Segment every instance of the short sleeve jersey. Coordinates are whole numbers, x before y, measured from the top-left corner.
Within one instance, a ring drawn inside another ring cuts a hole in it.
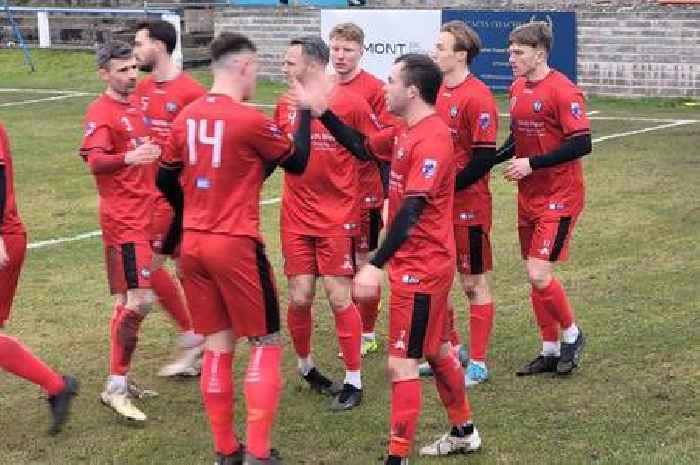
[[[362,192],[360,188],[358,160],[340,145],[320,121],[313,119],[311,123],[311,151],[308,164],[303,174],[299,175],[286,173],[284,180],[284,189],[281,216],[281,228],[289,233],[322,237],[357,236],[360,232],[360,212]],[[370,137],[378,130],[371,116],[371,111],[367,102],[341,87],[335,87],[329,101],[329,107],[345,124]],[[298,113],[295,107],[289,105],[283,96],[278,103],[275,112],[275,121],[285,132],[292,134],[298,126]]]
[[[568,138],[590,133],[590,123],[586,112],[583,93],[560,72],[553,70],[542,80],[534,83],[519,77],[513,84],[511,90],[511,131],[514,137],[517,157],[536,157],[557,149]],[[519,181],[519,205],[521,209],[542,214],[550,212],[558,216],[575,214],[582,208],[585,192],[581,161],[578,159],[555,166],[536,170],[530,175]]]
[[[174,123],[170,140],[161,161],[164,167],[183,167],[180,180],[184,195],[184,230],[220,234],[251,237],[260,240],[259,225],[259,209],[260,193],[265,177],[265,162],[280,163],[293,152],[293,143],[285,133],[271,120],[259,111],[227,96],[218,94],[209,94],[192,103],[180,113]]]
[[[149,241],[149,229],[151,212],[155,196],[153,188],[154,183],[152,166],[143,165],[130,165],[110,173],[94,175],[100,199],[100,220],[105,244],[114,245],[137,241]],[[123,159],[126,152],[133,150],[144,142],[149,133],[143,113],[130,102],[120,102],[104,94],[89,105],[85,119],[85,128],[80,153],[86,160],[92,152],[103,153]]]
[[[471,161],[474,148],[495,148],[498,125],[498,108],[491,92],[487,86],[475,76],[471,74],[457,86],[450,88],[443,84],[439,90],[435,110],[449,127],[453,140],[457,171],[461,170]],[[489,187],[489,175],[486,174],[471,186],[455,193],[454,224],[469,225],[485,216],[477,213],[485,209],[486,217],[490,217],[491,203],[491,195]]]
[[[452,140],[448,127],[436,113],[423,119],[413,126],[397,128],[389,185],[389,215],[391,224],[405,198],[413,196],[425,196],[427,203],[416,225],[407,239],[389,261],[388,273],[391,284],[419,292],[427,292],[449,288],[456,268],[456,257],[452,217],[456,171]]]
[[[394,118],[387,112],[383,88],[384,84],[381,80],[362,69],[352,80],[338,84],[343,88],[365,99],[369,105],[372,112],[372,118],[377,118],[378,125],[382,127],[395,125]],[[373,161],[360,162],[359,173],[363,199],[363,205],[368,208],[377,208],[382,205],[384,196],[382,183],[377,163]]]
[[[9,139],[4,126],[0,123],[0,166],[4,166],[5,176],[5,206],[2,218],[2,224],[0,224],[0,234],[25,234],[25,229],[18,213],[16,202],[14,187],[13,170],[12,155],[11,155]]]

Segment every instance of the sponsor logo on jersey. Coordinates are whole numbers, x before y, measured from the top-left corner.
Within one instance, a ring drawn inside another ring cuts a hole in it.
[[[536,100],[533,104],[533,111],[536,113],[538,113],[542,111],[543,105],[542,101],[538,100]]]
[[[421,169],[421,173],[424,178],[428,179],[432,178],[435,174],[437,170],[438,163],[436,159],[427,158],[423,160],[423,165]]]
[[[579,103],[577,102],[571,102],[571,113],[574,118],[579,119],[582,117],[583,113]]]
[[[170,113],[177,113],[178,109],[178,106],[176,102],[167,102],[165,106],[166,111]]]
[[[457,105],[452,105],[450,109],[450,117],[454,119],[455,118],[457,117],[458,113],[458,109]]]
[[[479,127],[483,130],[487,129],[490,126],[491,122],[490,114],[488,113],[481,113],[479,116]]]

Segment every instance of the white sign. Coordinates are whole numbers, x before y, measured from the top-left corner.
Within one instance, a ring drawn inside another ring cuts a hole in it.
[[[39,36],[39,44],[40,48],[51,48],[51,41],[49,23],[48,13],[45,11],[38,11],[37,14],[37,21]]]
[[[387,9],[367,10],[344,9],[340,10],[324,9],[321,12],[321,31],[322,37],[328,44],[330,31],[337,23],[353,22],[363,29],[365,35],[364,54],[361,63],[361,67],[385,81],[394,60],[405,53],[429,53],[433,48],[438,36],[441,25],[441,10],[391,10]]]

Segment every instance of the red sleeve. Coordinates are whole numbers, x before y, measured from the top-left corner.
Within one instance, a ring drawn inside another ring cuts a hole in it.
[[[93,174],[106,174],[114,172],[126,166],[127,166],[124,159],[125,154],[119,154],[107,153],[99,149],[93,149],[86,155],[86,160]]]
[[[391,162],[393,155],[393,151],[397,130],[397,126],[390,126],[392,127],[387,127],[377,132],[367,140],[369,148],[374,155],[382,161]]]
[[[86,124],[83,139],[80,148],[80,155],[85,158],[94,150],[98,150],[104,152],[110,152],[114,150],[114,145],[112,141],[111,129],[105,122],[88,120]]]
[[[6,132],[4,127],[0,123],[0,165],[6,165],[6,160],[7,154],[9,151],[9,140]]]
[[[275,162],[280,161],[285,158],[293,152],[293,143],[283,129],[274,121],[266,117],[261,113],[254,111],[258,114],[253,119],[250,129],[250,135],[248,141],[251,146],[264,161],[270,161]]]
[[[161,154],[160,161],[160,165],[167,168],[172,168],[182,166],[183,162],[183,153],[187,145],[187,133],[185,119],[178,116],[173,123],[171,132]]]
[[[583,95],[581,91],[571,84],[567,86],[561,86],[554,90],[555,106],[557,110],[559,122],[561,126],[564,136],[568,138],[590,133],[590,122],[587,115]]]
[[[452,159],[452,149],[450,140],[444,141],[438,140],[435,136],[417,143],[411,151],[411,165],[407,177],[405,187],[405,196],[420,196],[433,197],[436,193],[442,183],[443,179],[450,173],[454,174],[454,170],[448,165],[455,162]]]
[[[496,141],[498,126],[498,111],[494,99],[489,95],[480,95],[470,100],[465,112],[462,113],[462,124],[471,129],[471,144],[472,148],[492,148],[496,147]]]

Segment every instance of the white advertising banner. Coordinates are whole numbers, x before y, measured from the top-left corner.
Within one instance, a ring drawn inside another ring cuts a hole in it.
[[[378,9],[374,10],[332,9],[322,9],[321,14],[321,31],[323,39],[328,43],[328,36],[331,30],[336,24],[346,22],[353,22],[363,29],[365,36],[364,54],[361,64],[363,68],[385,81],[393,61],[400,56],[406,53],[428,53],[433,49],[441,24],[441,10],[402,10]]]

